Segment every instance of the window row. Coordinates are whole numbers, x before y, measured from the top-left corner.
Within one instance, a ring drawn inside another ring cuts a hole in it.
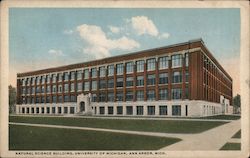
[[[68,92],[72,92],[85,90],[83,91],[89,91],[91,86],[91,90],[93,91],[97,90],[98,85],[99,83],[99,89],[112,88],[114,88],[114,79],[111,79],[107,80],[103,80],[87,82],[81,83],[83,82],[79,82],[75,85],[74,83],[68,84],[68,83],[61,85],[63,84],[55,85],[39,86],[30,88],[26,88],[22,87],[21,94],[26,94],[45,93],[54,93],[59,92],[57,93]],[[130,87],[134,86],[134,78],[132,77],[127,77],[125,82],[123,77],[118,77],[116,81],[116,87],[123,87],[125,83],[126,87]],[[182,75],[181,71],[177,71],[172,73],[172,83],[181,83],[182,81]],[[161,84],[168,84],[169,82],[169,78],[168,73],[160,73],[159,76],[158,83]],[[156,83],[156,75],[154,74],[149,74],[151,75],[147,75],[147,79],[146,81],[147,85],[155,85]],[[136,86],[144,86],[144,76],[137,76],[136,79]],[[187,71],[185,74],[185,81],[188,82],[189,80],[189,74]]]
[[[117,75],[122,75],[124,72],[129,73],[133,73],[134,71],[134,62],[129,62],[125,63],[120,63],[116,64],[116,69],[114,64],[108,65],[106,70],[106,66],[100,67],[99,68],[99,72],[97,68],[94,68],[76,71],[67,72],[49,75],[40,76],[31,78],[22,79],[22,85],[29,85],[40,84],[40,83],[44,84],[45,82],[50,83],[50,82],[54,83],[57,81],[62,82],[60,81],[77,80],[81,80],[82,78],[87,79],[91,78],[95,78],[99,75],[101,77],[105,77],[106,75],[111,76],[113,76],[115,71]],[[182,67],[183,59],[182,54],[178,54],[176,55],[172,55],[171,58],[167,56],[163,57],[159,57],[159,60],[158,65],[159,69],[167,69],[169,66],[169,60],[172,60],[172,68],[181,67]],[[156,68],[156,58],[151,58],[146,60],[146,70],[149,71],[154,71]],[[136,72],[144,72],[144,68],[145,62],[144,60],[139,60],[135,62],[135,66]],[[185,66],[188,66],[188,53],[186,53],[184,58],[185,60]]]

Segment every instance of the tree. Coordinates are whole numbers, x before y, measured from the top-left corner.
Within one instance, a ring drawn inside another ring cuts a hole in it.
[[[15,112],[16,98],[16,88],[11,86],[10,84],[9,86],[9,113],[14,113]]]
[[[238,109],[240,109],[241,105],[241,97],[238,93],[233,99],[233,105],[236,113],[237,111],[238,113]]]

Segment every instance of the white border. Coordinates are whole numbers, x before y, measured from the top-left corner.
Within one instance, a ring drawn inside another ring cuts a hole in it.
[[[231,158],[240,157],[246,157],[249,153],[249,105],[249,89],[250,85],[249,76],[249,10],[249,3],[246,1],[194,1],[172,1],[168,2],[162,1],[5,1],[1,3],[1,54],[0,58],[1,62],[0,72],[1,74],[0,83],[0,93],[1,109],[0,113],[1,121],[1,133],[0,137],[1,143],[1,157],[14,157],[16,152],[8,151],[8,92],[8,76],[9,70],[8,66],[9,62],[8,53],[8,27],[8,8],[13,7],[30,7],[34,8],[49,7],[54,7],[58,8],[62,7],[71,8],[78,8],[82,7],[91,8],[96,8],[100,7],[105,8],[127,8],[125,7],[134,8],[241,8],[241,53],[240,58],[241,62],[240,69],[241,84],[242,112],[242,139],[242,151],[168,151],[163,155],[159,155],[156,157],[233,157]],[[152,155],[139,155],[139,157],[152,157]],[[116,157],[119,155],[109,156],[110,157]],[[18,157],[28,157],[27,155]],[[85,157],[91,157],[90,155]],[[120,157],[126,157],[124,156],[119,156]],[[37,157],[42,157],[38,155]]]

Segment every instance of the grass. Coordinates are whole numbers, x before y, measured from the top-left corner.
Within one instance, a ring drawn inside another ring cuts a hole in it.
[[[153,132],[170,133],[199,133],[224,124],[228,122],[210,121],[200,121],[170,120],[143,120],[121,119],[114,119],[82,118],[60,117],[34,117],[14,116],[10,116],[9,119],[10,122],[32,123],[39,124],[43,124],[62,125],[69,126],[90,127],[94,128],[117,129],[121,130],[142,131]]]
[[[177,142],[181,140],[177,138],[172,138],[158,137],[137,135],[127,134],[123,134],[107,132],[81,130],[73,129],[65,129],[53,128],[39,127],[23,126],[13,125],[9,125],[9,149],[12,150],[156,150],[169,145]]]
[[[219,150],[241,150],[241,143],[227,143]]]
[[[241,138],[241,130],[240,129],[237,133],[236,132],[232,138]]]
[[[216,115],[214,116],[201,117],[198,119],[215,119],[230,120],[236,120],[241,118],[241,116],[233,115]]]

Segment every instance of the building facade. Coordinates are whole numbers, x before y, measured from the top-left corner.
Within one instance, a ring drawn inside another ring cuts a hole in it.
[[[69,114],[131,116],[174,116],[195,117],[229,113],[232,102],[232,79],[206,47],[201,39],[200,39],[174,45],[158,48],[117,56],[81,63],[17,74],[17,103],[16,110],[17,114],[53,114],[64,115]]]

